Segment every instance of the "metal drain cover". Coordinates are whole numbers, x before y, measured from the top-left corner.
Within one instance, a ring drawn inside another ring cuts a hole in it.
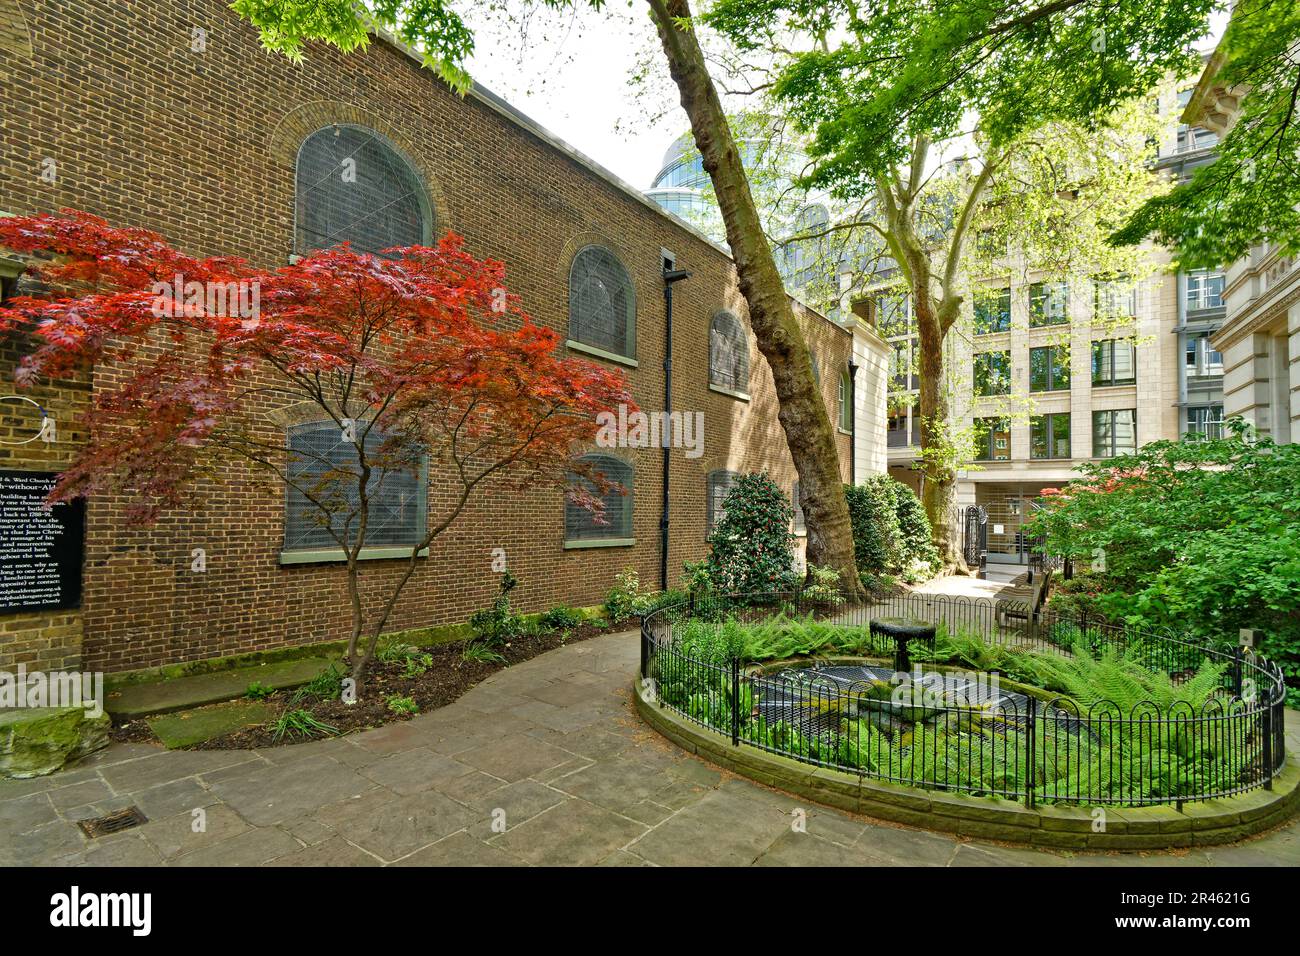
[[[133,805],[126,808],[101,817],[79,821],[79,826],[88,837],[95,838],[123,831],[148,822],[146,817],[138,807]]]

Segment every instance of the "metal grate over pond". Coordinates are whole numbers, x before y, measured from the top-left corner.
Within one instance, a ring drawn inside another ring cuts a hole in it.
[[[904,719],[899,714],[917,710],[923,699],[933,699],[947,708],[961,707],[993,717],[985,726],[996,731],[1001,721],[1017,726],[1028,711],[1029,695],[1001,687],[999,680],[986,674],[962,674],[915,671],[903,674],[889,667],[845,664],[783,669],[751,678],[755,698],[754,715],[764,718],[771,726],[781,722],[810,737],[834,732],[840,719],[866,717],[891,732],[916,721]],[[1054,720],[1064,730],[1077,732],[1080,723],[1072,713],[1047,704],[1040,713],[1042,719]],[[887,687],[891,691],[886,699],[881,696]]]

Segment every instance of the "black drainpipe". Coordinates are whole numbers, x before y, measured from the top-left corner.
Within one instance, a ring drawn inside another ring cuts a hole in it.
[[[850,459],[850,485],[856,485],[856,374],[859,367],[850,359],[847,368],[850,379],[847,397],[850,409],[850,438],[851,442]]]
[[[668,590],[668,581],[670,466],[670,437],[667,432],[668,415],[672,409],[672,398],[673,286],[676,282],[689,278],[691,273],[684,270],[671,269],[672,260],[665,257],[663,263],[664,294],[666,314],[664,368],[664,432],[661,436],[662,454],[662,464],[660,538],[661,549],[660,572],[660,590]]]

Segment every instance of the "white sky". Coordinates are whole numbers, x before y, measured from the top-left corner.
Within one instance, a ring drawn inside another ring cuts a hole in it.
[[[518,4],[497,0],[489,6],[476,6],[465,15],[476,35],[476,53],[468,65],[475,79],[564,140],[640,190],[649,187],[671,142],[689,127],[662,63],[662,52],[642,0],[611,0],[603,12],[585,9],[550,11],[532,3],[528,22],[518,22]],[[1204,48],[1211,48],[1221,35],[1227,16],[1214,16]],[[651,79],[634,87],[633,76],[648,64]]]
[[[638,189],[649,188],[671,141],[687,129],[689,122],[675,99],[654,98],[660,112],[668,105],[667,116],[647,118],[644,107],[636,102],[631,80],[637,64],[659,49],[644,3],[635,0],[627,7],[614,3],[602,13],[539,10],[528,25],[526,35],[500,15],[478,7],[466,16],[476,34],[476,51],[468,66],[474,78],[546,128]],[[663,73],[658,60],[651,63]]]

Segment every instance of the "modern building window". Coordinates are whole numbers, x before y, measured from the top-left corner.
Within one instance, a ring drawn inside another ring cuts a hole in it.
[[[431,239],[433,220],[426,192],[416,172],[389,141],[375,131],[359,126],[340,124],[320,129],[306,138],[299,149],[296,166],[296,252],[301,255],[347,242],[354,252],[377,253],[389,248],[426,244]]]
[[[725,501],[735,482],[740,476],[737,472],[725,470],[716,470],[709,473],[707,480],[707,501],[706,505],[708,529],[712,530],[725,514]]]
[[[1008,418],[987,417],[976,420],[977,450],[977,461],[1010,461],[1010,422]]]
[[[1136,409],[1093,411],[1093,457],[1102,458],[1134,453],[1137,449],[1136,436]]]
[[[892,391],[906,391],[919,388],[919,367],[918,354],[919,342],[914,338],[892,341],[891,372],[891,383],[890,387]]]
[[[1030,417],[1030,457],[1034,459],[1067,459],[1071,457],[1070,434],[1070,413],[1055,413]]]
[[[986,291],[976,295],[974,301],[975,334],[985,334],[1009,331],[1011,326],[1011,291],[1008,287],[1002,289]]]
[[[793,514],[793,532],[797,535],[806,535],[806,526],[804,513],[800,501],[800,483],[796,480],[792,486],[791,499]]]
[[[1175,150],[1177,154],[1211,147],[1219,141],[1216,133],[1203,127],[1180,124],[1177,128]],[[1194,93],[1193,89],[1182,90],[1177,95],[1177,107],[1180,115],[1185,109]]]
[[[635,295],[630,275],[614,253],[601,245],[588,245],[577,253],[570,268],[568,340],[617,357],[635,358]]]
[[[910,417],[908,407],[892,409],[889,413],[887,423],[887,447],[906,447],[919,444],[917,419]]]
[[[1186,434],[1200,436],[1211,439],[1218,439],[1223,437],[1223,407],[1220,403],[1213,405],[1187,408]]]
[[[1094,315],[1101,319],[1120,319],[1137,317],[1137,288],[1129,278],[1103,279],[1094,280]]]
[[[1218,143],[1218,137],[1216,133],[1203,127],[1180,124],[1177,130],[1176,139],[1176,152],[1182,153],[1211,148]]]
[[[1222,297],[1225,283],[1225,273],[1209,270],[1196,270],[1184,274],[1185,305],[1187,312],[1217,308],[1223,305]]]
[[[1093,387],[1136,384],[1136,350],[1133,342],[1113,339],[1093,342],[1091,363],[1092,383]]]
[[[1064,346],[1047,346],[1030,348],[1030,392],[1066,390],[1070,387],[1069,349]]]
[[[565,501],[565,543],[606,542],[633,543],[633,465],[608,455],[590,454],[579,459],[613,486],[602,492],[599,486],[585,475],[571,474],[569,481],[602,500],[604,507],[601,517],[571,501]]]
[[[852,380],[847,370],[840,375],[838,391],[838,427],[847,432],[852,430],[853,420],[852,395]]]
[[[977,396],[985,396],[1006,395],[1010,393],[1011,385],[1011,359],[1009,350],[976,353],[973,358],[974,378],[974,391]]]
[[[788,289],[803,289],[821,281],[833,280],[833,273],[827,275],[827,266],[836,262],[836,257],[828,256],[830,240],[828,233],[831,213],[821,204],[812,204],[800,210],[795,225],[793,235],[805,237],[786,242],[778,266]]]
[[[1214,349],[1210,342],[1210,332],[1188,334],[1185,341],[1185,358],[1186,374],[1190,377],[1223,375],[1223,361],[1221,353]]]
[[[749,351],[747,338],[741,322],[733,313],[724,310],[714,314],[710,326],[710,351],[709,380],[711,384],[734,392],[747,393],[749,381]]]
[[[288,428],[289,458],[285,472],[289,480],[286,489],[284,551],[341,551],[344,545],[354,545],[358,521],[360,465],[356,445],[335,421],[299,424]],[[373,548],[411,546],[420,542],[426,533],[427,507],[427,476],[423,461],[404,468],[375,466],[366,485],[369,512],[364,547]],[[380,461],[385,437],[381,430],[363,421],[353,422],[354,436],[364,439],[361,446],[370,462]],[[310,499],[330,501],[328,514]]]
[[[1031,284],[1029,296],[1030,316],[1030,327],[1037,327],[1065,323],[1068,319],[1068,286],[1064,282],[1040,283]]]

